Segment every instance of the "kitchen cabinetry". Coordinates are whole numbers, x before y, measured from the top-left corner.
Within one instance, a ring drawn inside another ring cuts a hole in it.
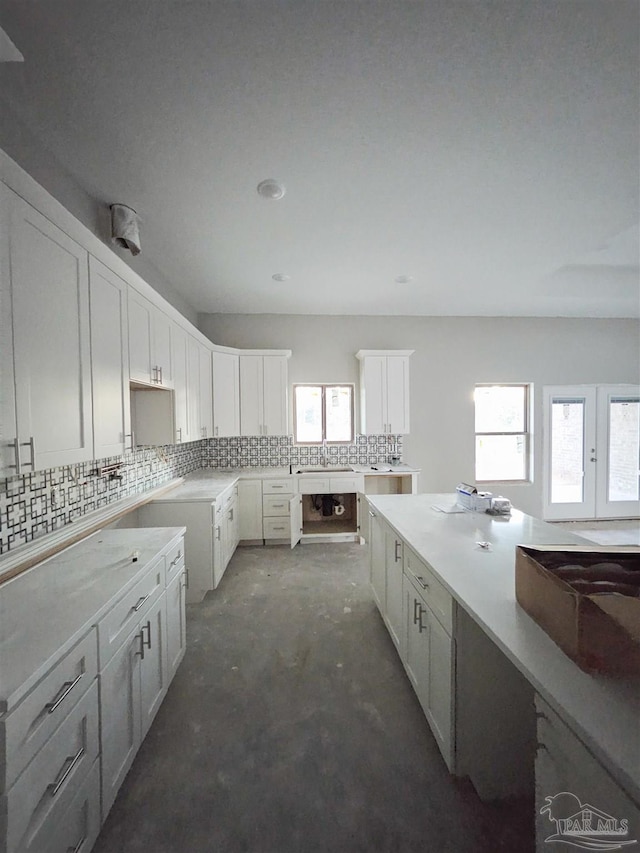
[[[290,541],[291,536],[290,509],[290,504],[295,487],[293,477],[283,478],[268,478],[263,481],[262,516],[264,536],[265,541]],[[301,523],[297,526],[301,527]]]
[[[186,615],[185,611],[186,571],[184,565],[172,581],[167,583],[166,596],[166,620],[167,654],[168,684],[172,680],[186,652]]]
[[[384,533],[385,539],[385,620],[392,639],[402,658],[405,650],[403,630],[403,589],[402,585],[403,571],[403,542],[386,524]]]
[[[189,417],[190,413],[189,397],[190,385],[188,347],[188,336],[185,330],[176,324],[172,324],[171,331],[171,342],[173,361],[174,393],[173,397],[174,403],[174,421],[175,437],[171,443],[179,443],[191,441]]]
[[[386,573],[385,550],[385,531],[383,522],[373,510],[369,509],[369,533],[370,563],[370,581],[375,601],[382,615],[386,609]]]
[[[213,382],[213,433],[215,437],[240,436],[240,390],[239,367],[239,355],[222,351],[214,350],[212,354]]]
[[[173,365],[172,361],[171,320],[159,308],[131,287],[129,287],[128,304],[129,326],[129,360],[131,381],[168,388],[173,388]]]
[[[51,853],[70,850],[90,850],[121,782],[166,692],[173,671],[168,664],[169,637],[177,624],[184,626],[184,602],[170,609],[165,602],[166,579],[180,580],[184,570],[183,532],[175,528],[167,531],[101,531],[0,587],[0,657],[2,661],[0,692],[0,853]],[[131,559],[133,550],[143,559],[140,564]]]
[[[235,484],[226,490],[219,500],[223,507],[222,524],[222,559],[221,570],[217,579],[214,565],[214,586],[216,588],[238,544],[239,540],[238,497],[238,484]]]
[[[536,809],[536,853],[548,850],[548,837],[559,841],[564,834],[567,845],[579,839],[568,830],[573,829],[577,832],[584,821],[590,822],[594,831],[601,820],[607,831],[595,834],[594,840],[627,842],[640,840],[640,807],[629,798],[590,751],[541,697],[536,696],[537,744],[535,763]],[[567,827],[565,821],[573,816],[572,827]],[[626,821],[626,829],[620,824]]]
[[[199,421],[198,423],[200,431],[198,437],[203,438],[210,438],[214,435],[213,428],[213,390],[212,367],[212,351],[203,345],[199,345],[199,354],[198,375],[199,387],[198,391],[199,405]]]
[[[131,431],[129,386],[127,296],[127,285],[123,280],[95,258],[89,257],[89,264],[92,393],[93,397],[93,429],[94,457],[99,459],[122,454],[129,449],[133,449],[133,437]]]
[[[366,434],[409,434],[409,359],[413,350],[385,351],[361,350],[355,355],[360,361],[360,431]]]
[[[450,623],[446,628],[439,620],[433,608],[448,610],[450,619],[452,603],[449,595],[412,551],[405,546],[405,572],[403,578],[403,621],[406,645],[404,656],[405,667],[441,752],[449,769],[453,769],[454,754],[453,749],[455,686],[453,678],[455,655]]]
[[[362,474],[333,472],[329,474],[320,472],[316,474],[305,473],[296,478],[296,489],[298,493],[290,503],[291,543],[292,548],[300,541],[322,541],[321,537],[328,541],[354,541],[359,539],[360,523],[360,494],[365,486]]]
[[[239,541],[257,541],[262,542],[263,536],[263,512],[262,479],[247,480],[241,479],[238,484]]]
[[[287,355],[240,355],[240,415],[241,435],[283,435],[288,433],[287,410]]]
[[[3,272],[2,290],[3,338],[0,342],[2,378],[3,414],[7,419],[3,426],[3,461],[6,475],[16,474],[85,461],[93,458],[88,263],[88,253],[48,219],[0,183],[0,204],[3,222]]]

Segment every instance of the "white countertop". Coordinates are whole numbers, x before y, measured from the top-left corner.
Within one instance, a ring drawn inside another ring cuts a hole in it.
[[[10,710],[64,652],[73,647],[111,606],[118,599],[142,576],[156,556],[175,542],[185,531],[184,527],[100,530],[0,586],[0,713]],[[139,550],[138,561],[132,562],[133,550]]]
[[[493,516],[478,512],[448,514],[434,510],[434,505],[453,505],[456,495],[421,494],[387,496],[367,495],[369,502],[430,567],[456,600],[498,646],[545,700],[553,707],[636,801],[640,803],[640,680],[612,678],[587,674],[574,664],[517,603],[515,597],[515,545],[520,544],[585,544],[585,539],[513,509],[510,517]],[[476,544],[480,541],[491,543],[486,551]]]

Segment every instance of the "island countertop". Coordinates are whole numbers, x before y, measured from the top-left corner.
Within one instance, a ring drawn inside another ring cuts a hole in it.
[[[369,503],[430,568],[455,599],[527,679],[533,687],[566,722],[635,801],[640,803],[640,681],[592,675],[581,670],[553,641],[515,601],[515,547],[519,544],[585,544],[585,539],[513,509],[511,516],[493,516],[479,512],[446,513],[438,509],[454,506],[455,496],[451,494],[419,494],[415,495],[368,495]],[[481,547],[478,542],[489,543],[487,548]]]

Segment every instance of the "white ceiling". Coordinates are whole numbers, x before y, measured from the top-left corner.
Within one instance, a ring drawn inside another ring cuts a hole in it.
[[[0,64],[0,96],[90,194],[105,204],[123,202],[140,212],[143,252],[196,310],[201,312],[619,317],[640,316],[639,257],[639,15],[638,0],[441,0],[290,0],[223,0],[167,2],[163,0],[0,0],[0,23],[26,61]],[[284,182],[287,195],[278,202],[258,197],[256,184],[269,176]],[[415,277],[408,285],[393,282],[400,273]],[[275,272],[291,276],[286,283],[273,282]]]

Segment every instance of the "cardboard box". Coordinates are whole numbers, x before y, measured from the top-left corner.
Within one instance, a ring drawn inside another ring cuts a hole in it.
[[[456,502],[462,507],[469,510],[485,512],[491,505],[492,493],[488,492],[479,492],[475,486],[463,483],[460,483],[456,488]]]
[[[591,545],[579,546],[558,545],[554,546],[516,546],[516,599],[526,612],[542,627],[564,652],[586,671],[620,676],[640,674],[640,597],[620,594],[584,594],[575,590],[570,583],[557,576],[558,566],[575,565],[590,567],[603,562],[617,563],[637,573],[640,580],[640,548],[633,546],[612,547]]]

